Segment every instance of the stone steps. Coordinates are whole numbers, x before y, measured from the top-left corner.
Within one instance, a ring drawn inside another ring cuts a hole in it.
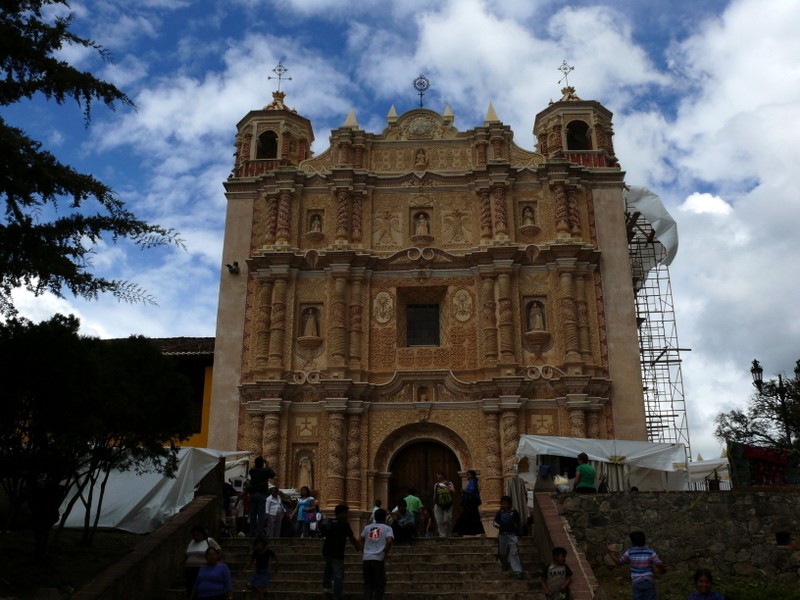
[[[543,564],[530,538],[520,538],[520,553],[525,575],[522,580],[514,579],[509,572],[502,572],[496,553],[496,540],[492,538],[417,539],[412,545],[394,545],[386,562],[387,582],[386,600],[410,599],[415,600],[484,600],[488,598],[503,600],[526,600],[542,598],[538,576]],[[279,568],[272,572],[268,595],[285,600],[325,598],[322,588],[323,557],[321,553],[322,539],[281,538],[270,541],[270,547],[278,556]],[[255,599],[256,595],[245,588],[253,571],[243,572],[252,550],[252,539],[235,538],[222,540],[225,563],[231,568],[234,581],[234,597],[238,600]],[[348,544],[345,556],[345,596],[348,600],[362,598],[361,555]],[[164,593],[163,600],[181,600],[184,596],[181,582],[177,580],[175,585]]]

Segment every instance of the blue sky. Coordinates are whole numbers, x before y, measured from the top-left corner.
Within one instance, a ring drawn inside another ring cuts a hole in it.
[[[796,229],[800,216],[797,176],[800,154],[800,4],[792,0],[634,0],[558,2],[554,0],[405,0],[228,0],[224,2],[180,0],[73,0],[74,29],[109,49],[115,62],[105,65],[84,50],[65,48],[65,58],[117,84],[133,98],[139,110],[95,108],[91,127],[84,129],[79,109],[34,102],[8,110],[8,118],[44,142],[60,159],[101,178],[141,217],[181,231],[188,249],[132,250],[124,245],[99,247],[93,265],[104,275],[136,281],[157,299],[158,305],[125,305],[107,297],[94,302],[17,294],[22,313],[37,321],[59,311],[77,313],[87,334],[112,337],[140,334],[152,336],[214,336],[225,202],[222,185],[231,169],[235,125],[247,112],[267,104],[277,82],[266,79],[280,59],[289,68],[285,102],[314,123],[316,154],[327,149],[330,129],[341,125],[351,107],[363,129],[380,132],[392,104],[401,113],[418,105],[411,81],[422,72],[432,81],[424,106],[440,111],[449,104],[462,131],[482,123],[489,102],[514,131],[516,144],[533,150],[532,123],[536,114],[559,96],[559,65],[565,60],[576,68],[568,78],[581,98],[598,100],[614,113],[615,147],[629,184],[646,186],[659,195],[678,223],[681,247],[671,269],[680,345],[686,349],[683,368],[693,454],[717,457],[721,448],[711,435],[715,414],[743,404],[752,391],[748,369],[753,357],[761,359],[766,375],[790,371],[800,354],[800,317],[795,307],[800,286]]]

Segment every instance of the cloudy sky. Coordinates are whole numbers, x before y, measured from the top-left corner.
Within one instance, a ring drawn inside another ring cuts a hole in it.
[[[87,130],[75,106],[55,107],[36,102],[10,110],[7,118],[47,144],[61,159],[104,180],[140,217],[179,230],[188,248],[141,252],[115,246],[99,248],[93,263],[99,273],[140,283],[159,304],[130,306],[108,298],[92,302],[17,294],[17,304],[25,315],[38,321],[60,311],[78,314],[85,333],[109,338],[139,333],[150,336],[213,336],[225,205],[222,184],[231,170],[235,124],[250,110],[266,105],[277,82],[268,79],[279,60],[288,68],[287,103],[314,123],[316,154],[327,148],[330,129],[341,125],[351,107],[365,130],[381,131],[391,104],[401,113],[418,104],[410,82],[422,72],[432,81],[424,105],[438,111],[448,102],[462,131],[481,124],[491,101],[500,119],[512,126],[517,144],[533,150],[532,124],[535,114],[559,97],[559,67],[564,59],[575,68],[568,79],[582,99],[596,99],[614,112],[615,146],[629,184],[646,186],[659,195],[678,223],[681,245],[671,271],[680,346],[685,348],[683,372],[693,456],[719,457],[721,447],[711,434],[715,414],[742,405],[751,394],[749,367],[753,357],[761,359],[767,376],[791,371],[800,353],[800,316],[795,306],[800,286],[796,231],[800,218],[797,195],[800,154],[800,4],[794,0],[575,0],[569,4],[553,0],[225,0],[72,0],[75,31],[105,45],[115,62],[105,65],[84,50],[64,49],[67,59],[117,84],[133,98],[139,110],[97,108]]]

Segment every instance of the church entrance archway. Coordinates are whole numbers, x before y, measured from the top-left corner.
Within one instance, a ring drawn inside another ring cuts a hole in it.
[[[433,486],[436,480],[436,475],[440,470],[453,483],[457,491],[461,489],[459,473],[461,469],[455,453],[445,445],[434,441],[420,441],[406,446],[399,451],[392,460],[389,470],[391,474],[388,484],[388,497],[384,502],[384,507],[390,512],[396,505],[398,500],[406,496],[408,487],[414,487],[426,507],[432,508]],[[454,509],[458,510],[458,501],[455,497]]]

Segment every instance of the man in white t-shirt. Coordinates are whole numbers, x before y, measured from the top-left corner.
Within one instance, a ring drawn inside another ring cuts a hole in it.
[[[385,559],[388,554],[393,542],[393,535],[392,528],[385,524],[387,514],[385,510],[381,508],[375,511],[375,523],[369,524],[362,531],[359,541],[363,546],[363,556],[362,569],[364,584],[364,600],[383,600],[386,586]]]

